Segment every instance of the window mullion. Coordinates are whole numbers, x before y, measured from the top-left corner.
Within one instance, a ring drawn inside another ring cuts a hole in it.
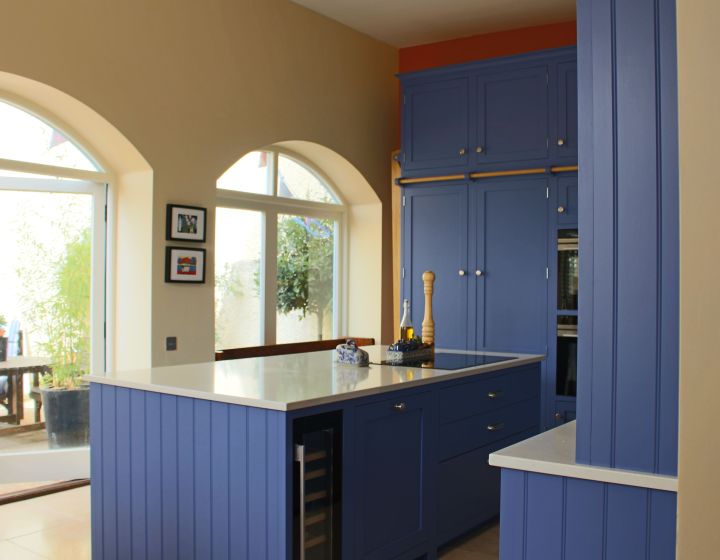
[[[268,209],[265,213],[265,238],[263,251],[264,259],[263,296],[264,313],[263,328],[263,336],[264,344],[268,345],[276,343],[276,319],[277,297],[277,239],[278,235],[277,231],[278,213],[274,210]]]

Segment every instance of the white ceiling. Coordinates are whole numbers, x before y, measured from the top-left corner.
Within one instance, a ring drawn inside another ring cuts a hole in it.
[[[395,47],[404,47],[504,30],[573,20],[575,16],[575,0],[291,0],[294,2]]]

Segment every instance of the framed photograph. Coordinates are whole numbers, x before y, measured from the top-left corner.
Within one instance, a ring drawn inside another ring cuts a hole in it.
[[[206,237],[206,208],[168,204],[166,222],[167,223],[166,236],[166,240],[173,240],[195,242],[204,242]]]
[[[205,249],[196,249],[180,247],[166,247],[165,281],[179,283],[205,283],[205,257],[206,253]]]

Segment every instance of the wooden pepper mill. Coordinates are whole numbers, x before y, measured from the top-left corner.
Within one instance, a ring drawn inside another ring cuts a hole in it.
[[[424,283],[425,306],[424,317],[422,323],[422,342],[428,344],[434,345],[434,335],[435,327],[432,312],[432,307],[433,287],[435,279],[435,274],[431,271],[425,271],[422,275],[423,285]]]

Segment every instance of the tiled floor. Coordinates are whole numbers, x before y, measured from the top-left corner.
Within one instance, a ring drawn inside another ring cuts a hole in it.
[[[91,560],[90,536],[90,496],[89,487],[81,488],[21,502],[0,506],[0,560]],[[495,524],[458,542],[455,546],[443,551],[439,557],[443,560],[498,560],[498,526]]]
[[[91,559],[90,536],[90,501],[89,486],[64,492],[0,506],[0,560],[41,560],[45,559],[80,560],[87,560]]]

